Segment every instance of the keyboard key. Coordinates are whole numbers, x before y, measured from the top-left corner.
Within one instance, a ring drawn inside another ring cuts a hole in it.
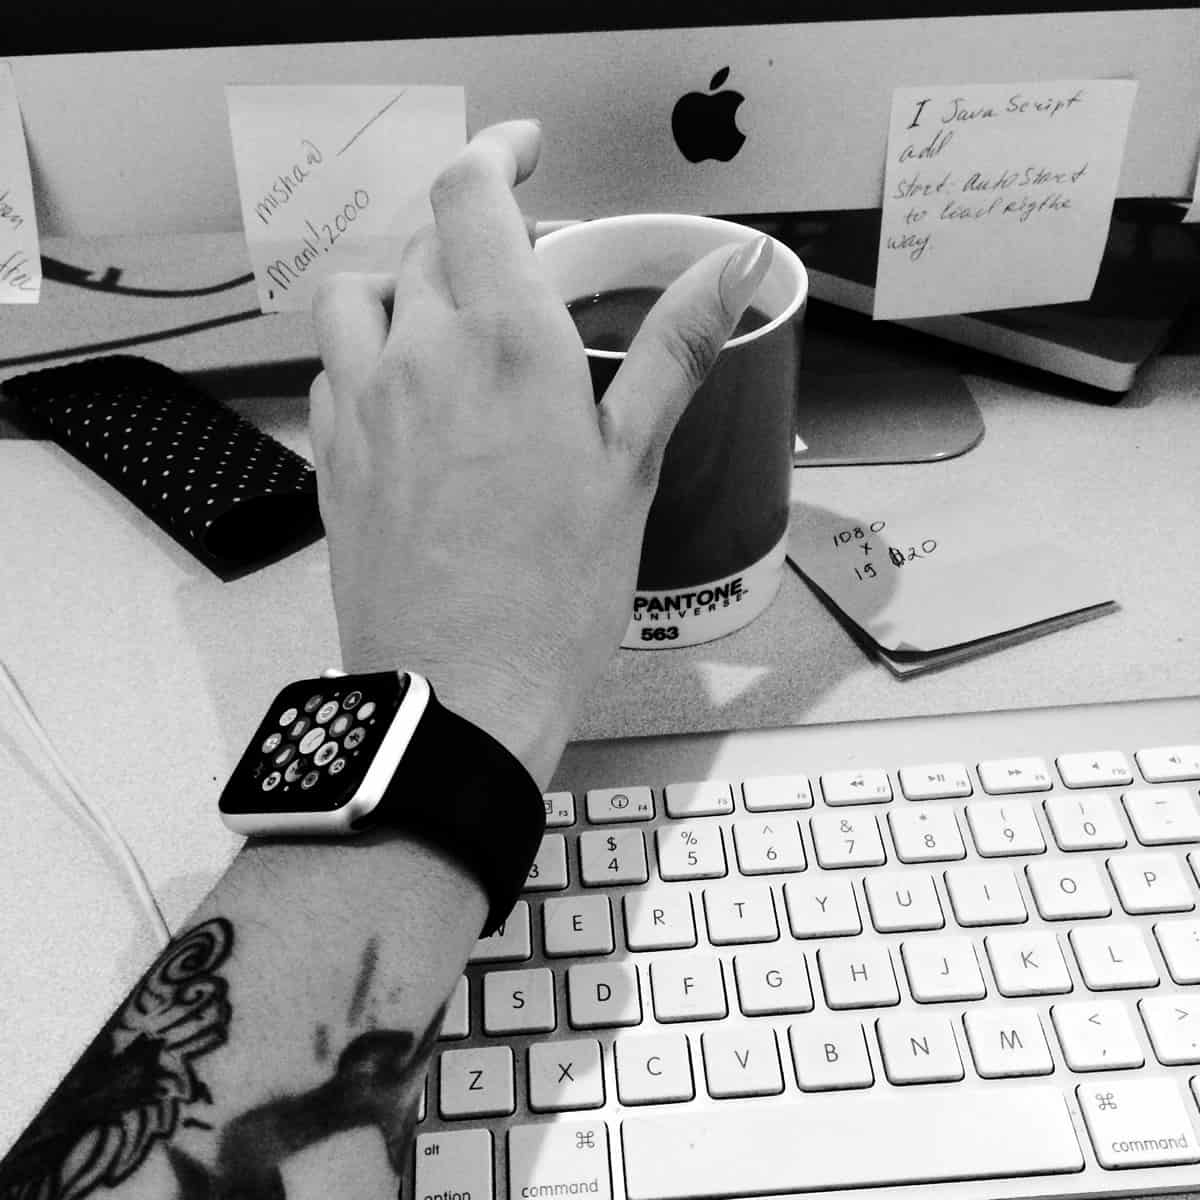
[[[969,927],[1024,923],[1029,917],[1012,868],[1002,866],[968,866],[947,869],[944,876],[954,916],[960,926]]]
[[[750,1025],[735,1029],[703,1032],[701,1040],[704,1070],[707,1089],[710,1096],[717,1099],[724,1098],[776,1095],[783,1091],[783,1080],[778,1051],[773,1031],[768,1026]]]
[[[478,939],[468,958],[470,963],[485,962],[522,961],[531,957],[532,951],[529,904],[523,900],[518,900],[508,918],[490,936]]]
[[[817,1018],[789,1025],[789,1041],[798,1085],[804,1092],[867,1088],[874,1084],[874,1074],[863,1028],[860,1023]]]
[[[602,1120],[544,1123],[533,1125],[516,1125],[508,1132],[508,1200],[579,1194],[601,1200],[613,1200],[607,1127]]]
[[[845,811],[841,812],[818,812],[810,820],[817,861],[822,868],[831,869],[882,865],[887,860],[874,813]]]
[[[547,829],[573,825],[576,818],[574,795],[570,792],[561,791],[543,794]]]
[[[787,942],[777,946],[748,949],[735,954],[733,961],[739,1007],[742,1013],[748,1016],[808,1012],[813,1009],[813,998],[806,960],[803,951]]]
[[[643,1019],[636,966],[627,962],[607,962],[595,964],[576,964],[567,968],[567,990],[569,1019],[573,1028],[600,1028],[638,1025]]]
[[[751,875],[784,872],[799,872],[806,868],[806,860],[799,825],[796,821],[778,818],[743,820],[732,823],[732,827],[738,871],[744,875]]]
[[[1139,1002],[1139,1010],[1157,1060],[1164,1065],[1191,1064],[1200,1063],[1200,998],[1193,995],[1176,993],[1142,998]]]
[[[669,955],[650,964],[651,991],[655,1018],[661,1022],[689,1021],[725,1018],[728,1012],[720,961],[710,954]]]
[[[1154,933],[1172,979],[1177,985],[1200,983],[1200,921],[1183,919],[1155,922]]]
[[[949,762],[902,767],[899,771],[900,786],[905,797],[912,801],[950,798],[965,798],[972,794],[972,785],[969,772],[963,763]]]
[[[1195,792],[1183,786],[1161,786],[1154,788],[1133,789],[1123,793],[1123,803],[1138,841],[1145,846],[1188,843],[1200,841],[1200,813],[1197,809]]]
[[[986,935],[984,942],[998,990],[1004,996],[1017,997],[1071,992],[1071,979],[1059,943],[1053,933],[1037,930]]]
[[[531,866],[524,886],[526,891],[564,890],[569,884],[565,840],[562,834],[545,834],[536,857]]]
[[[889,871],[870,874],[865,877],[865,890],[872,922],[878,932],[903,932],[938,929],[944,927],[944,918],[932,877],[926,873]]]
[[[653,819],[655,810],[652,792],[648,786],[622,788],[591,789],[586,792],[585,801],[588,822],[595,824],[634,821],[648,821]]]
[[[1043,803],[1055,842],[1062,851],[1120,848],[1126,846],[1127,840],[1112,797],[1104,794],[1074,796],[1062,795],[1048,797]]]
[[[975,1008],[964,1013],[964,1024],[970,1050],[977,1072],[984,1078],[1002,1078],[1051,1074],[1055,1066],[1036,1009],[1019,1006],[1008,1006],[1000,1008]]]
[[[440,1060],[439,1108],[444,1119],[509,1115],[515,1110],[513,1059],[512,1050],[506,1046],[491,1046],[468,1049],[443,1051]]]
[[[834,1010],[895,1005],[900,999],[893,966],[886,944],[879,942],[855,942],[820,946],[817,953],[818,966],[827,1005]]]
[[[716,946],[768,942],[778,939],[779,931],[771,890],[768,884],[737,880],[734,886],[703,889],[703,901],[710,944]]]
[[[1132,1022],[1124,1005],[1115,1001],[1088,1000],[1059,1003],[1051,1006],[1051,1018],[1068,1067],[1075,1072],[1135,1068],[1144,1065],[1144,1056]]]
[[[1137,751],[1135,757],[1144,779],[1150,783],[1171,783],[1200,779],[1200,744],[1151,748]]]
[[[1007,795],[1026,792],[1048,790],[1052,787],[1052,778],[1044,760],[1039,757],[1027,757],[985,761],[978,764],[978,770],[983,790],[992,795]]]
[[[1112,906],[1103,877],[1093,861],[1088,859],[1075,859],[1067,862],[1057,861],[1030,863],[1025,869],[1038,913],[1046,920],[1098,918],[1110,915]]]
[[[734,809],[731,784],[722,780],[706,780],[697,782],[669,784],[665,790],[665,802],[668,815],[673,818],[682,818],[712,815],[729,815]]]
[[[784,895],[792,936],[799,939],[829,936],[853,936],[862,932],[862,925],[857,902],[851,882],[848,878],[813,876],[802,879],[790,879],[784,883]]]
[[[889,812],[887,817],[898,859],[906,864],[965,859],[966,851],[953,809],[947,806],[922,806],[914,809],[895,809]]]
[[[730,1200],[735,1197],[946,1181],[1077,1172],[1085,1165],[1061,1089],[1047,1085],[1021,1085],[984,1089],[947,1088],[844,1097],[836,1104],[771,1104],[732,1106],[713,1111],[636,1115],[622,1121],[627,1200],[687,1200],[699,1196]],[[798,1130],[803,1132],[803,1153],[797,1152]]]
[[[608,895],[596,895],[547,899],[543,906],[543,934],[546,955],[552,957],[611,953],[614,948],[613,932]]]
[[[1106,924],[1072,929],[1069,939],[1086,986],[1092,991],[1156,986],[1160,980],[1140,927],[1130,924]]]
[[[986,989],[972,940],[964,935],[905,939],[901,944],[901,958],[913,998],[920,1003],[928,1003],[982,999],[986,994]]]
[[[530,1107],[535,1111],[560,1111],[595,1108],[604,1104],[604,1086],[600,1042],[584,1038],[531,1043],[528,1049],[528,1082]]]
[[[468,979],[463,975],[457,982],[447,1004],[439,1034],[440,1039],[459,1039],[467,1037],[470,1029],[468,999]]]
[[[415,1195],[420,1196],[469,1196],[473,1200],[494,1200],[492,1136],[485,1128],[418,1135],[415,1148]]]
[[[810,808],[813,804],[810,784],[807,775],[765,776],[745,779],[742,784],[743,802],[747,812],[763,812]]]
[[[652,894],[629,893],[623,897],[626,944],[630,950],[638,951],[695,947],[697,940],[691,898],[686,889],[671,888],[657,891]]]
[[[483,979],[483,1028],[485,1033],[492,1036],[513,1033],[548,1032],[554,1030],[556,1023],[553,976],[547,967],[521,970],[488,972]]]
[[[686,824],[661,826],[656,831],[656,845],[660,877],[665,881],[691,880],[721,877],[727,873],[726,862],[720,826],[714,823],[696,822]]]
[[[886,1076],[891,1083],[899,1085],[962,1080],[964,1076],[963,1066],[949,1017],[934,1014],[905,1012],[885,1015],[876,1019],[876,1032],[879,1042]]]
[[[1194,910],[1193,888],[1174,855],[1167,853],[1109,856],[1107,865],[1122,907],[1129,916]]]
[[[1107,1169],[1115,1169],[1200,1161],[1200,1149],[1178,1085],[1173,1078],[1119,1080],[1106,1078],[1076,1087],[1078,1099],[1100,1165]]]
[[[644,883],[649,879],[645,844],[641,830],[637,828],[584,831],[579,838],[580,871],[582,883],[589,887]]]
[[[824,772],[820,777],[820,786],[825,803],[830,806],[884,803],[893,799],[893,792],[887,772],[878,768]]]
[[[1058,756],[1056,763],[1064,785],[1069,788],[1080,788],[1125,785],[1133,783],[1133,775],[1127,757],[1119,751],[1101,751],[1090,753],[1071,753]]]
[[[695,1094],[688,1040],[683,1033],[664,1032],[652,1034],[619,1036],[614,1043],[618,1098],[624,1105],[679,1102],[693,1099]]]
[[[978,853],[984,857],[994,857],[1043,853],[1046,848],[1031,802],[1019,800],[975,802],[966,807],[967,820]]]

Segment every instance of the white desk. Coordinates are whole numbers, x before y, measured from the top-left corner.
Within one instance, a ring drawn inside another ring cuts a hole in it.
[[[982,480],[1009,495],[1012,519],[1031,522],[1098,566],[1121,610],[1099,620],[932,675],[901,682],[867,658],[799,578],[790,572],[773,608],[749,628],[716,644],[667,652],[621,652],[581,714],[578,737],[801,723],[1192,693],[1200,681],[1200,558],[1196,525],[1200,507],[1200,329],[1194,321],[1116,406],[1096,406],[1065,385],[983,358],[969,358],[968,382],[988,424],[984,443],[962,458],[935,465],[797,471],[795,500],[855,515],[865,496],[886,494],[897,502],[943,487],[948,498]],[[0,649],[49,732],[94,800],[104,805],[141,860],[173,927],[183,921],[237,849],[214,813],[216,791],[277,684],[337,660],[324,542],[233,583],[218,580],[107,486],[50,442],[28,439],[0,409]],[[63,803],[60,786],[8,703],[0,697],[0,787],[6,828],[0,843],[0,1052],[0,1147],[10,1143],[145,965],[153,942],[113,855]],[[306,318],[254,316],[249,285],[203,297],[139,299],[48,281],[40,307],[0,312],[0,378],[45,364],[66,345],[141,353],[188,372],[282,442],[306,453],[306,388],[316,370]],[[193,288],[245,274],[245,256],[236,236],[50,241],[44,253],[100,276],[116,265],[125,287]],[[191,330],[125,347],[110,343],[182,327]]]

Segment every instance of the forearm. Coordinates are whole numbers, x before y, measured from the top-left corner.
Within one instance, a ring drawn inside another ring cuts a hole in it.
[[[407,1156],[420,1092],[446,1001],[487,914],[483,891],[466,872],[439,851],[394,835],[335,843],[250,843],[77,1064],[0,1166],[0,1197],[86,1195],[107,1184],[115,1198],[280,1197],[304,1188],[306,1174],[344,1196],[395,1196],[394,1172]]]

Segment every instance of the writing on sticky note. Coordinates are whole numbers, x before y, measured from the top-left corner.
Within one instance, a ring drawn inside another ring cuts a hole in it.
[[[897,88],[893,94],[874,308],[875,318],[899,319],[1077,301],[1091,296],[1105,246],[1137,84],[1129,79]]]
[[[319,280],[339,271],[391,271],[407,238],[433,218],[427,194],[436,175],[465,145],[465,96],[462,87],[384,85],[244,85],[225,88],[245,234],[263,312],[307,309]]]
[[[40,298],[41,280],[40,251],[29,163],[15,83],[8,63],[0,61],[0,303],[36,303]]]

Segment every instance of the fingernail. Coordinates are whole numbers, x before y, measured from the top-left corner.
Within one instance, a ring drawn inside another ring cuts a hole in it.
[[[742,245],[731,255],[722,271],[719,283],[720,298],[728,314],[733,318],[738,318],[749,304],[769,268],[773,252],[772,239],[761,233],[758,237]]]

